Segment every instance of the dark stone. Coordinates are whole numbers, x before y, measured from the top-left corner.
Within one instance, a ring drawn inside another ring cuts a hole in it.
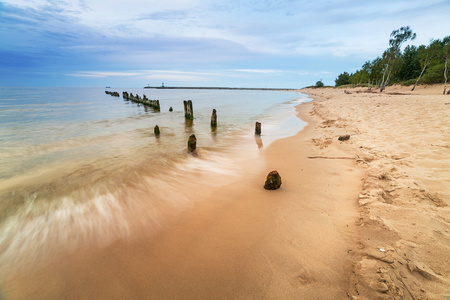
[[[266,182],[265,183],[264,188],[268,190],[274,190],[280,188],[281,184],[282,184],[281,177],[277,171],[271,171],[267,176]]]
[[[217,116],[216,109],[213,109],[211,119],[211,127],[217,127]]]
[[[345,141],[350,139],[350,135],[344,135],[342,136],[341,136],[337,139],[340,141]]]
[[[255,127],[255,134],[257,135],[261,135],[261,124],[260,122],[256,122]]]
[[[196,151],[196,144],[197,140],[195,136],[195,134],[193,134],[189,137],[188,141],[187,146],[188,144],[188,152],[192,152]]]
[[[154,133],[155,135],[159,135],[160,134],[160,130],[158,125],[157,124],[154,128]]]

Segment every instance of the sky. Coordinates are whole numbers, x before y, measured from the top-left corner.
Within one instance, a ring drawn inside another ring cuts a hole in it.
[[[334,0],[191,0],[0,0],[0,86],[35,87],[117,87],[172,86],[199,86],[299,88],[314,84],[321,79],[326,85],[334,85],[336,77],[344,71],[353,72],[360,68],[365,61],[376,59],[388,46],[389,35],[393,30],[409,25],[417,35],[416,40],[406,43],[417,46],[450,35],[450,0],[388,0],[366,1]]]

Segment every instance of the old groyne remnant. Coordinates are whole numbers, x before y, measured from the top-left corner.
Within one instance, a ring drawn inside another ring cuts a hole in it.
[[[261,135],[261,124],[260,122],[256,122],[255,125],[255,135]]]
[[[188,119],[194,119],[193,108],[192,101],[190,100],[184,100],[183,102],[184,106],[185,118]]]
[[[160,105],[159,100],[152,100],[148,99],[146,95],[144,94],[142,98],[137,94],[135,95],[132,94],[134,93],[128,93],[127,91],[123,91],[125,92],[122,92],[123,98],[131,101],[137,103],[142,104],[146,106],[148,106],[152,108],[156,111],[160,111]]]
[[[105,91],[105,94],[108,94],[112,96],[119,97],[120,96],[119,93],[114,91],[114,92],[109,91]]]
[[[217,126],[217,114],[216,109],[213,109],[211,117],[211,126],[212,128],[216,128]]]
[[[160,134],[160,130],[158,125],[155,125],[154,130],[154,132],[155,136],[159,136]]]
[[[195,134],[192,134],[189,138],[187,144],[188,152],[191,153],[196,151],[196,146],[197,140]]]

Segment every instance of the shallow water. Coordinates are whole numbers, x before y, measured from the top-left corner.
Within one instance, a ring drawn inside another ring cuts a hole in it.
[[[159,230],[175,215],[195,202],[204,200],[193,187],[196,181],[211,187],[235,180],[248,156],[257,155],[274,140],[296,134],[305,124],[295,116],[294,105],[307,100],[306,96],[297,92],[189,90],[110,89],[119,92],[126,91],[160,100],[161,112],[104,93],[105,89],[93,88],[0,88],[0,266],[0,281],[13,270],[19,271],[43,260],[43,254],[56,255],[82,247],[103,246],[119,238],[129,238],[137,227],[144,226],[150,234]],[[193,100],[195,120],[189,122],[184,119],[183,100]],[[198,155],[193,156],[186,153],[187,138],[192,134],[197,136]],[[218,130],[211,130],[210,119],[213,107],[218,111]],[[255,120],[262,123],[262,137],[256,139],[253,133]],[[155,138],[153,131],[155,124],[160,127],[161,135]],[[169,107],[175,110],[169,113]]]

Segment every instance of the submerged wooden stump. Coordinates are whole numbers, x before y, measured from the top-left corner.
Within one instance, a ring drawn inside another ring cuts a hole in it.
[[[266,182],[265,183],[264,188],[268,190],[274,190],[280,188],[282,183],[281,178],[281,177],[277,171],[275,170],[276,171],[271,171],[267,176]]]
[[[211,127],[217,127],[217,116],[216,109],[213,109],[211,119]]]
[[[155,135],[159,135],[160,134],[160,130],[158,125],[157,124],[154,128],[154,133]]]
[[[196,144],[197,140],[195,134],[192,134],[189,138],[187,144],[188,148],[188,152],[190,153],[196,151]]]
[[[255,127],[255,135],[261,135],[261,124],[260,122],[256,122]]]

